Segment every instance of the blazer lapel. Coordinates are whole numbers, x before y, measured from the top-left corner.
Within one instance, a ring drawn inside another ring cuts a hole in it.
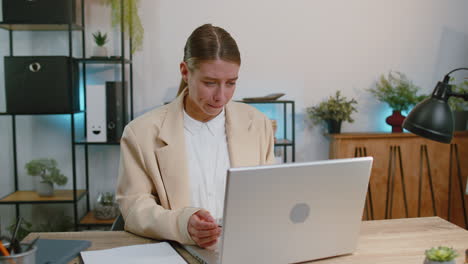
[[[174,102],[169,105],[165,119],[161,125],[160,132],[156,140],[159,140],[165,144],[158,144],[163,146],[155,149],[155,152],[164,186],[168,197],[170,208],[175,209],[191,206],[190,184],[189,179],[184,130],[183,119],[183,95],[180,95]],[[236,107],[236,103],[228,103],[225,108],[226,112],[226,133],[231,167],[238,167],[258,165],[259,160],[258,145],[258,140],[252,132],[252,117],[248,111]]]
[[[230,158],[231,167],[240,167],[258,165],[258,151],[257,140],[255,137],[255,133],[252,133],[252,117],[249,112],[238,108],[236,103],[231,102],[226,105],[226,133]]]
[[[157,139],[165,143],[162,147],[156,149],[155,152],[163,182],[165,187],[171,209],[175,209],[190,206],[191,201],[190,194],[187,159],[186,153],[184,127],[183,122],[183,95],[181,95],[172,103],[168,107],[168,111],[160,129],[160,132]]]

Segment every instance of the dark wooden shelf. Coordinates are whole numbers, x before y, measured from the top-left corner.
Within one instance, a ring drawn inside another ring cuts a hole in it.
[[[294,143],[290,140],[286,139],[276,139],[275,144],[275,146],[292,146],[293,144]]]
[[[5,30],[24,31],[68,31],[70,25],[66,24],[13,24],[0,22],[0,28],[7,29]],[[72,30],[76,31],[77,30],[83,30],[83,26],[75,24],[72,25]]]
[[[60,113],[8,113],[2,112],[4,113],[0,113],[0,115],[11,115],[9,116],[16,115],[20,115],[24,116],[33,115],[68,115],[81,113],[85,113],[85,111],[75,111],[77,112]]]
[[[73,194],[73,190],[54,190],[54,196],[48,197],[42,197],[37,194],[36,191],[17,191],[10,194],[0,200],[0,204],[19,204],[26,203],[24,204],[45,203],[74,203]],[[76,202],[86,195],[86,190],[76,190],[77,199]]]
[[[87,64],[120,64],[122,63],[122,59],[116,58],[82,58],[78,59],[79,62]],[[127,64],[131,64],[132,62],[132,61],[128,59],[124,59],[124,63]]]
[[[115,218],[113,219],[105,220],[97,219],[95,216],[93,211],[89,211],[83,218],[82,217],[79,224],[82,226],[111,226],[115,220]]]
[[[74,144],[81,145],[120,145],[120,142],[89,142],[84,139],[80,140],[78,140],[74,142]]]
[[[292,103],[295,101],[289,100],[254,100],[241,100],[237,101],[240,102],[250,104],[285,104]]]

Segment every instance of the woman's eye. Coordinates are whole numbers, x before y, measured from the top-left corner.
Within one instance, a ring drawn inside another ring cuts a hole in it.
[[[228,85],[233,86],[237,85],[236,84],[236,82],[229,82]]]

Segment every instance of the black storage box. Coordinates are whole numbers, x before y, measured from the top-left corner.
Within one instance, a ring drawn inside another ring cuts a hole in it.
[[[20,24],[61,24],[76,23],[76,0],[3,0],[2,8],[3,8],[3,23]]]
[[[8,56],[4,58],[5,78],[6,104],[7,112],[13,114],[47,114],[70,113],[79,111],[79,69],[77,60],[66,56]]]

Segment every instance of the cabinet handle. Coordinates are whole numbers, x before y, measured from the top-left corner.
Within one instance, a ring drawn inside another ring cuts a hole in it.
[[[33,63],[32,62],[29,66],[30,71],[32,72],[36,72],[40,71],[41,67],[41,65],[37,62]]]

